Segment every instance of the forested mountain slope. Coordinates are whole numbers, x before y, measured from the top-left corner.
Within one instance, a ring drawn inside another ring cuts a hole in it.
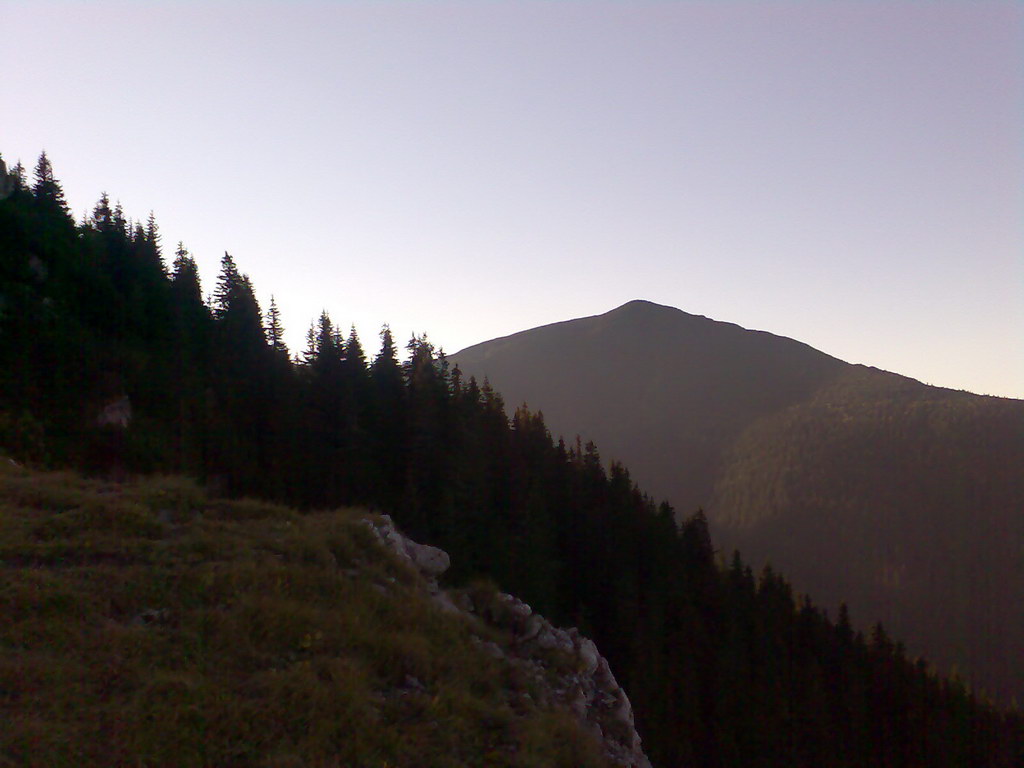
[[[389,513],[413,537],[452,553],[451,584],[487,578],[563,626],[575,626],[595,640],[631,701],[646,752],[655,766],[1014,765],[1024,745],[1019,714],[997,709],[908,655],[905,648],[882,627],[858,634],[844,610],[829,616],[807,598],[799,598],[777,569],[755,572],[738,557],[718,563],[703,514],[681,515],[643,493],[621,463],[606,464],[595,445],[554,442],[542,416],[521,407],[507,415],[501,395],[454,368],[422,337],[411,338],[401,362],[389,330],[382,330],[379,351],[368,360],[356,333],[343,334],[325,312],[312,323],[307,349],[293,357],[282,342],[282,319],[272,306],[262,313],[250,280],[225,253],[212,299],[204,301],[195,262],[182,244],[166,259],[155,220],[134,224],[105,195],[80,225],[70,218],[51,165],[43,155],[30,182],[19,168],[0,192],[0,451],[32,465],[79,468],[99,477],[120,478],[155,472],[192,475],[218,500],[251,497],[288,504],[315,520],[318,510],[355,505]],[[94,505],[76,503],[14,524],[21,546],[57,552],[71,568],[91,545],[117,540],[121,522],[98,517],[104,535],[67,538],[68,527],[95,520]],[[63,600],[57,583],[44,580],[19,599],[30,626]],[[194,554],[197,569],[216,561],[221,544],[202,538]],[[38,674],[59,674],[44,658]],[[0,567],[23,566],[17,552]],[[5,698],[16,713],[32,712]]]
[[[580,434],[599,443],[606,454],[626,462],[641,486],[687,511],[709,503],[724,446],[729,446],[748,425],[763,416],[801,402],[841,374],[846,364],[796,341],[714,321],[644,301],[632,301],[606,314],[544,326],[480,344],[458,352],[450,358],[467,374],[487,379],[513,404],[525,403],[542,411],[553,432],[570,437]]]
[[[642,486],[669,499],[681,511],[705,509],[717,541],[726,552],[737,546],[754,563],[770,562],[792,577],[796,586],[832,606],[845,599],[857,617],[882,621],[947,671],[954,667],[984,688],[1007,698],[1024,693],[1024,613],[1024,559],[1024,402],[931,387],[881,370],[847,364],[795,341],[636,300],[603,315],[541,327],[471,347],[452,357],[465,372],[487,378],[511,400],[541,410],[553,432],[597,440],[607,454],[628,464]]]

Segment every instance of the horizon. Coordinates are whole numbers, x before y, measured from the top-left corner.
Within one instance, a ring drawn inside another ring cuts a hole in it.
[[[180,239],[199,262],[205,295],[211,292],[225,249],[251,277],[264,311],[275,294],[293,354],[301,351],[306,330],[323,308],[342,329],[355,325],[370,355],[381,326],[388,322],[399,345],[420,332],[448,353],[531,328],[610,311],[636,298],[799,341],[840,359],[890,371],[938,386],[1019,399],[1024,397],[1024,221],[1024,8],[1009,2],[886,5],[778,3],[616,5],[331,3],[86,5],[0,0],[19,76],[0,83],[9,118],[0,130],[0,152],[10,167],[20,159],[29,171],[45,149],[77,221],[105,191],[135,220],[155,213],[168,263]],[[16,32],[47,28],[46,40]]]

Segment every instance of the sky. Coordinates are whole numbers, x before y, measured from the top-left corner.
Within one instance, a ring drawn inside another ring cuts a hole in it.
[[[353,323],[370,353],[385,322],[401,342],[422,332],[446,352],[550,322],[600,314],[637,297],[803,341],[836,357],[909,375],[932,385],[1024,398],[1024,3],[975,0],[960,2],[579,2],[154,2],[0,0],[4,76],[0,77],[0,156],[30,167],[45,149],[77,219],[106,191],[135,219],[155,213],[168,257],[181,240],[199,262],[205,291],[212,291],[225,250],[250,277],[264,309],[275,296],[293,352],[303,349],[306,329],[323,308],[345,330]]]

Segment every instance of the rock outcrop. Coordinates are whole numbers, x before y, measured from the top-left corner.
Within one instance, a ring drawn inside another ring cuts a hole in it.
[[[128,395],[123,395],[108,402],[99,412],[96,419],[97,426],[105,427],[111,427],[122,430],[127,429],[132,418],[132,407]]]
[[[501,645],[478,634],[475,640],[492,656],[506,661],[533,682],[534,697],[538,704],[567,709],[600,742],[607,757],[616,764],[633,768],[652,768],[635,727],[631,705],[625,691],[618,685],[606,659],[601,655],[594,642],[580,634],[576,628],[563,629],[556,627],[521,600],[509,594],[469,590],[448,591],[440,588],[436,580],[450,565],[449,555],[441,549],[413,541],[402,534],[387,514],[364,520],[381,544],[421,574],[432,598],[441,610],[464,615],[470,625],[484,625],[500,629],[509,640]]]

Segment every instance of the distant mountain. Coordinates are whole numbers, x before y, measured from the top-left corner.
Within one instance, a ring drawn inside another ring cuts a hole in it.
[[[622,460],[643,489],[670,500],[681,514],[703,506],[724,553],[738,546],[750,562],[770,562],[823,605],[845,602],[862,625],[878,620],[948,674],[952,669],[1001,699],[1024,694],[1024,468],[1024,401],[983,396],[929,386],[896,374],[844,362],[794,340],[709,319],[645,301],[632,301],[610,312],[532,329],[465,349],[451,358],[467,376],[486,377],[512,406],[524,402],[542,411],[551,430],[572,439],[594,440],[606,459]]]

